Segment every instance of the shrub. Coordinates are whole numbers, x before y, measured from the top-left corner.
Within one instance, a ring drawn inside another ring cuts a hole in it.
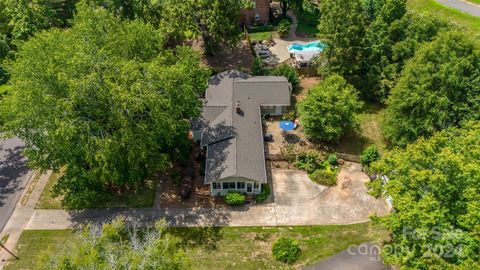
[[[297,155],[295,166],[300,169],[304,170],[308,173],[312,173],[313,172],[321,167],[322,160],[322,156],[320,152],[316,150],[308,150]]]
[[[282,120],[286,120],[291,121],[295,120],[297,117],[297,113],[296,108],[291,108],[293,109],[288,109],[286,113],[281,116]]]
[[[281,20],[278,26],[278,33],[279,33],[281,37],[287,37],[290,31],[290,27],[291,23],[288,20],[284,19],[282,20]]]
[[[224,198],[226,203],[230,205],[236,205],[234,206],[243,205],[245,202],[245,196],[242,194],[238,192],[231,191],[227,193]]]
[[[361,160],[362,165],[367,166],[368,166],[375,161],[377,161],[380,157],[377,147],[374,145],[372,145],[364,150],[362,153],[360,158]]]
[[[277,239],[273,244],[272,249],[272,253],[275,259],[282,262],[287,263],[292,263],[296,261],[300,256],[301,250],[300,250],[298,242],[296,240],[289,238],[282,238],[284,237]]]
[[[329,155],[328,159],[328,163],[333,166],[339,165],[338,164],[338,159],[336,155],[334,154],[330,154],[332,155]]]
[[[256,196],[255,201],[258,203],[262,202],[266,200],[270,194],[270,186],[267,184],[262,184],[262,189],[261,193]]]
[[[368,192],[372,197],[377,198],[377,199],[381,197],[382,193],[383,183],[382,185],[382,180],[379,178],[378,178],[371,181],[366,184],[369,191]]]
[[[298,88],[300,84],[300,80],[297,72],[295,68],[288,64],[284,63],[270,70],[269,75],[276,76],[282,76],[286,77],[288,81],[292,84],[293,89],[297,89]]]
[[[265,69],[264,65],[261,58],[257,57],[254,59],[252,71],[252,75],[257,76],[265,75],[266,72]]]
[[[310,179],[315,182],[321,185],[328,186],[335,186],[337,181],[337,170],[332,170],[328,168],[326,169],[318,169],[314,171],[315,172],[309,174]]]
[[[282,154],[287,161],[287,162],[292,163],[296,161],[297,154],[295,149],[295,145],[293,144],[286,144],[281,150]]]

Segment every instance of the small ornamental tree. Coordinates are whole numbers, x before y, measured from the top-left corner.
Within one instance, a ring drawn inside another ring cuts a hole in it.
[[[296,240],[289,238],[283,238],[283,237],[278,239],[273,243],[272,252],[273,255],[276,260],[286,263],[293,263],[299,259],[301,251],[298,243]]]
[[[311,139],[330,142],[336,142],[344,133],[346,129],[355,127],[357,125],[356,112],[361,108],[362,104],[358,99],[358,95],[356,89],[345,81],[340,75],[334,75],[329,77],[309,91],[305,99],[300,105],[300,117],[307,137]]]

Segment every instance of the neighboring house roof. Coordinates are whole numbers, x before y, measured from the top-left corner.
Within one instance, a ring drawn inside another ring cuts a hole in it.
[[[201,144],[207,147],[207,154],[205,183],[230,177],[242,177],[263,183],[267,183],[260,106],[290,106],[291,85],[285,77],[273,76],[265,76],[253,77],[233,69],[211,77],[205,98],[202,119],[193,126],[201,125],[203,130]],[[240,108],[240,113],[237,113],[237,103]]]

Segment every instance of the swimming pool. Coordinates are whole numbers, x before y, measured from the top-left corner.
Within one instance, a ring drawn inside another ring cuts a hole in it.
[[[305,44],[299,44],[295,43],[291,45],[287,48],[289,52],[306,51],[314,51],[321,52],[325,49],[326,45],[323,43],[319,41],[314,41],[316,42],[312,42]]]

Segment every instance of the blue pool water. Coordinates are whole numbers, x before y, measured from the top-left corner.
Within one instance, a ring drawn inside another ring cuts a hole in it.
[[[287,47],[289,48],[287,48],[290,52],[301,51],[316,51],[321,52],[325,49],[326,45],[319,41],[314,41],[316,42],[312,42],[305,44],[297,44],[295,43]]]

